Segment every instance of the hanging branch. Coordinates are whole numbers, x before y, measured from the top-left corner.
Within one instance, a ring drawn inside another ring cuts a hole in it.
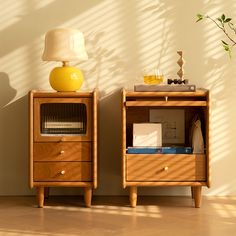
[[[236,36],[236,28],[232,22],[231,23],[232,18],[228,18],[223,14],[215,20],[209,16],[207,15],[205,16],[201,14],[197,14],[197,18],[196,22],[198,22],[204,19],[208,19],[212,21],[219,29],[223,31],[223,32],[231,43],[230,44],[226,42],[223,40],[221,40],[222,44],[223,47],[226,52],[228,52],[230,57],[231,57],[232,48],[236,45],[236,41],[228,32],[229,28]],[[225,25],[228,25],[228,28],[225,27]]]

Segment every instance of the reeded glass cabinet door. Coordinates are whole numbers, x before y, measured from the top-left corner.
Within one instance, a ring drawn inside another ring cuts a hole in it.
[[[41,104],[40,111],[40,131],[41,135],[86,135],[87,119],[86,105],[82,103],[45,103]]]
[[[74,99],[70,98],[65,99],[51,98],[36,98],[34,102],[34,112],[35,110],[34,119],[34,128],[35,132],[34,137],[36,141],[52,140],[59,141],[63,138],[63,141],[72,140],[87,141],[91,141],[91,104],[90,99],[84,98],[78,98]]]

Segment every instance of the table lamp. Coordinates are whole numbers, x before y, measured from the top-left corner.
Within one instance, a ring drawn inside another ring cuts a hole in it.
[[[84,60],[88,59],[88,58],[84,43],[84,38],[83,33],[76,29],[64,28],[57,28],[47,32],[45,38],[45,46],[44,51],[42,57],[43,61],[58,61],[62,62],[62,67],[55,67],[50,73],[49,79],[51,87],[57,91],[62,92],[66,92],[75,91],[79,90],[82,85],[84,79],[82,73],[79,69],[75,67],[69,66],[69,61],[77,61]]]

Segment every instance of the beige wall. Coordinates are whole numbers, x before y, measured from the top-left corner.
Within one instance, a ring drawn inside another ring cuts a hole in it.
[[[202,0],[127,0],[0,0],[1,9],[0,14],[0,151],[0,195],[20,195],[33,194],[34,190],[28,189],[28,125],[28,117],[27,92],[32,89],[49,89],[48,76],[50,70],[58,64],[53,62],[47,63],[41,61],[45,32],[56,27],[72,27],[77,28],[84,32],[89,56],[89,60],[76,65],[83,69],[86,79],[82,90],[91,90],[97,86],[100,91],[100,110],[99,135],[100,145],[99,186],[94,194],[110,195],[127,194],[121,187],[120,144],[120,91],[122,87],[133,88],[133,84],[142,81],[140,74],[145,67],[159,67],[164,73],[166,78],[176,78],[176,73],[178,69],[176,62],[178,58],[176,51],[183,50],[185,61],[185,73],[190,82],[198,86],[210,89],[212,93],[212,189],[204,190],[204,194],[213,195],[236,195],[236,123],[236,113],[235,109],[236,93],[236,47],[231,61],[221,48],[220,39],[224,39],[222,33],[211,23],[195,23],[195,14],[201,12],[207,12],[214,17],[218,17],[223,11],[236,20],[236,0]],[[185,188],[146,188],[139,190],[143,194],[159,194],[178,195],[189,194],[189,190]],[[80,193],[78,189],[57,189],[53,192],[57,194]]]

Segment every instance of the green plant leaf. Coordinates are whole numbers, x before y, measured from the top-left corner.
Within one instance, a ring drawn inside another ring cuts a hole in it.
[[[222,21],[226,20],[225,19],[225,15],[223,13],[221,17]]]
[[[225,51],[229,51],[229,47],[227,46],[223,46]]]
[[[222,45],[224,49],[228,54],[231,59],[232,56],[231,49],[229,45],[225,42],[222,40],[223,45],[222,43]]]
[[[216,19],[222,23],[222,19],[220,18],[218,18]]]
[[[228,43],[224,42],[226,41],[221,40],[223,44],[224,45],[228,45]]]
[[[197,18],[196,22],[197,22],[201,21],[204,17],[202,14],[197,14]]]
[[[228,19],[224,20],[224,23],[227,23],[231,21],[233,19],[231,18],[226,18]]]
[[[232,52],[230,48],[224,48],[225,50],[228,54],[231,60],[232,56]]]

